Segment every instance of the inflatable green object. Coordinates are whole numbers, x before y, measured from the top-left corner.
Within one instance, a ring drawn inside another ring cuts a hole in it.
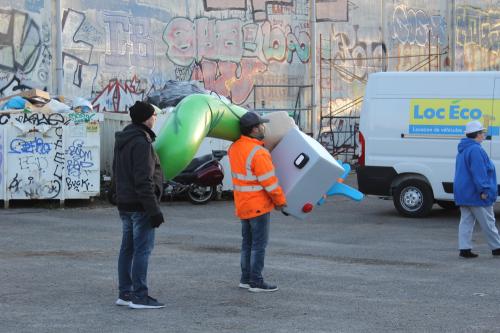
[[[199,94],[193,94],[183,99],[172,112],[165,124],[162,128],[156,140],[155,149],[160,159],[160,163],[162,167],[166,179],[172,179],[187,167],[197,152],[203,140],[206,136],[233,141],[237,140],[240,136],[239,121],[240,117],[248,111],[241,107],[232,104],[228,104],[217,98],[209,95]]]

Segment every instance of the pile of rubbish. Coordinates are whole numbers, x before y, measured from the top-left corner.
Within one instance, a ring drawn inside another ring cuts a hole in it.
[[[67,104],[63,97],[51,98],[48,92],[37,89],[31,89],[8,96],[4,97],[0,97],[0,114],[5,113],[32,112],[49,113],[66,113],[73,112],[82,113],[93,112],[92,102],[80,97],[75,98]],[[227,104],[232,103],[225,97],[219,95],[215,92],[204,89],[202,84],[196,81],[180,81],[170,80],[165,83],[162,89],[151,92],[147,97],[146,101],[154,105],[166,113],[170,112],[181,100],[190,95],[195,94],[203,94],[212,95],[217,97]]]
[[[195,94],[204,94],[213,95],[223,100],[226,104],[231,103],[226,97],[218,95],[216,92],[210,91],[203,88],[202,84],[197,81],[182,81],[168,80],[165,84],[162,89],[150,93],[147,97],[146,101],[156,106],[161,109],[166,109],[175,107],[181,100],[190,95]]]
[[[32,112],[51,113],[60,113],[79,112],[83,113],[92,112],[93,110],[92,104],[86,99],[79,97],[75,98],[71,103],[71,105],[65,104],[63,98],[51,98],[48,92],[37,89],[32,89],[20,92],[20,93],[0,98],[0,113]]]

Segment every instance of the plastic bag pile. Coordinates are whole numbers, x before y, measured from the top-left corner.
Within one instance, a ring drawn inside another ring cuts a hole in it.
[[[36,112],[49,113],[56,113],[79,112],[85,113],[94,111],[93,110],[92,104],[86,99],[79,97],[73,99],[69,105],[63,102],[63,99],[51,98],[48,93],[40,90],[33,89],[31,90],[25,91],[17,95],[8,96],[0,99],[0,112],[8,113],[14,111]]]

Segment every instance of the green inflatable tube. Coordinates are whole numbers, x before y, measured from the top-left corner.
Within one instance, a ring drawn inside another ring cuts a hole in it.
[[[160,163],[166,179],[172,179],[187,167],[197,152],[203,140],[207,136],[231,141],[235,141],[240,137],[239,118],[248,111],[241,107],[231,104],[227,104],[215,97],[209,95],[199,94],[193,94],[183,99],[172,112],[165,124],[162,128],[155,142],[155,149],[160,159]]]

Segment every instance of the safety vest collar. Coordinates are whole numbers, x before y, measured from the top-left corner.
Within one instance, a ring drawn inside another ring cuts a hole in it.
[[[240,140],[251,142],[257,144],[261,146],[264,146],[264,142],[255,138],[250,137],[245,135],[241,135]]]

